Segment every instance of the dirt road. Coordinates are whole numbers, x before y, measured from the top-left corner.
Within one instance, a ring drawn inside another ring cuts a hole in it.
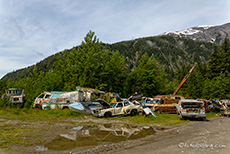
[[[14,153],[19,154],[23,153],[56,154],[99,154],[103,153],[112,154],[125,154],[129,153],[134,154],[144,154],[161,153],[180,154],[215,153],[226,154],[230,153],[230,118],[223,117],[211,119],[208,121],[195,121],[186,125],[176,127],[174,126],[164,130],[159,126],[137,126],[119,121],[113,121],[102,118],[100,119],[86,117],[81,120],[73,118],[72,121],[63,119],[58,122],[53,121],[45,122],[31,122],[15,120],[0,119],[0,125],[4,134],[9,132],[5,130],[10,130],[14,132],[16,127],[18,128],[19,132],[15,133],[13,137],[19,138],[15,143],[21,143],[19,144],[12,144],[10,149],[0,148],[0,153]],[[26,128],[26,132],[20,133]],[[85,125],[80,125],[83,123],[88,123]],[[27,143],[29,139],[30,144]]]
[[[126,153],[135,154],[153,154],[157,153],[184,154],[198,154],[211,153],[230,154],[230,118],[216,118],[208,121],[202,121],[187,125],[160,132],[157,134],[133,141],[128,141],[116,144],[104,146],[95,147],[82,152],[73,152],[76,153],[105,153],[128,154]]]

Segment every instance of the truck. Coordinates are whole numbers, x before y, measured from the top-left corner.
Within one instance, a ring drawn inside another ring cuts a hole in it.
[[[62,109],[69,108],[69,104],[76,102],[82,102],[83,100],[83,92],[79,90],[75,90],[77,91],[68,92],[56,91],[48,92],[44,92],[42,93],[38,96],[36,98],[33,105],[34,108],[45,109],[53,109],[57,108]]]
[[[178,95],[158,95],[152,99],[156,101],[157,102],[159,103],[150,104],[146,107],[150,107],[154,112],[161,113],[161,112],[168,113],[176,113],[176,105],[179,101],[180,100],[186,99],[182,96]]]
[[[16,106],[23,107],[26,95],[24,94],[24,90],[22,90],[19,88],[9,88],[5,90],[7,91],[6,92],[3,96],[2,94],[2,99],[10,98],[9,99],[11,104]]]

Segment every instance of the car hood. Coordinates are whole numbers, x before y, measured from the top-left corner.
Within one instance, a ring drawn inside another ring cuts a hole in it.
[[[100,99],[98,99],[94,101],[98,102],[103,106],[107,107],[111,107],[110,104],[105,101],[106,100]]]

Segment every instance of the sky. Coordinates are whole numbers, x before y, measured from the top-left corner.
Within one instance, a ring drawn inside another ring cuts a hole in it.
[[[201,25],[221,25],[230,22],[230,0],[0,0],[0,78],[10,72],[33,65],[49,56],[66,49],[70,49],[74,46],[80,45],[89,30],[94,31],[99,40],[105,43],[114,43],[143,37],[154,36],[169,32],[177,31]]]

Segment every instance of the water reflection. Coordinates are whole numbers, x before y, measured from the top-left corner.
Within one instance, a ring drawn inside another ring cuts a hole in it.
[[[138,126],[126,124],[104,124],[100,125],[90,125],[78,126],[71,129],[69,133],[65,134],[61,134],[55,139],[51,142],[44,146],[50,150],[67,150],[72,149],[78,147],[93,145],[97,145],[101,143],[117,143],[122,141],[138,139],[139,138],[145,137],[149,135],[155,134],[158,131],[160,131],[164,128],[161,128],[153,126]]]

